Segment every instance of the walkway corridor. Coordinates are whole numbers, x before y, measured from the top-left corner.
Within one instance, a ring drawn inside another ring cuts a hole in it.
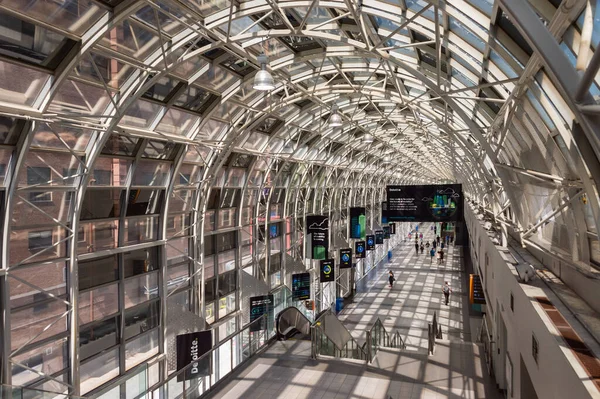
[[[487,398],[498,399],[502,397],[489,377],[478,345],[472,343],[468,310],[468,292],[462,266],[460,246],[448,248],[445,262],[438,265],[435,258],[432,263],[427,253],[415,254],[414,241],[408,241],[395,248],[392,262],[382,264],[358,285],[354,303],[348,306],[339,317],[360,343],[364,342],[366,332],[379,317],[389,332],[400,331],[407,344],[407,350],[382,348],[371,365],[348,360],[320,359],[316,361],[310,359],[310,341],[279,341],[212,397],[227,399],[245,398],[322,399],[424,399],[459,398],[478,399]],[[443,341],[438,340],[434,356],[427,356],[427,323],[431,321],[436,311],[444,333]],[[453,290],[449,307],[443,303],[442,284],[449,280]],[[387,278],[390,268],[398,279],[392,290],[388,287]],[[433,234],[428,225],[423,225],[424,241],[433,240]]]

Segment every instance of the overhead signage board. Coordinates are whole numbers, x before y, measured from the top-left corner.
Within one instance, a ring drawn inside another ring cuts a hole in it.
[[[376,230],[375,233],[375,244],[380,245],[384,244],[384,231],[382,230]]]
[[[374,250],[375,248],[375,236],[373,235],[367,235],[366,238],[366,249],[369,250]]]
[[[344,249],[340,249],[340,258],[339,265],[340,269],[351,268],[352,266],[352,249],[350,248],[346,248]]]
[[[394,223],[389,223],[390,233],[391,235],[395,235],[396,233],[396,224]]]
[[[310,273],[302,273],[298,274],[292,274],[292,300],[306,300],[310,299],[310,283],[311,285]]]
[[[471,304],[486,304],[486,301],[483,288],[480,277],[480,275],[470,274],[470,283],[469,288],[470,288],[469,292],[470,296],[469,296]]]
[[[365,258],[366,254],[366,245],[365,241],[356,241],[355,244],[355,256],[357,259],[361,259]]]
[[[366,208],[362,207],[354,207],[350,209],[350,238],[359,239],[364,239],[366,232]]]
[[[176,340],[177,364],[177,372],[185,368],[186,370],[178,375],[177,380],[180,382],[185,380],[189,380],[210,375],[210,356],[200,359],[202,355],[210,351],[212,347],[212,330],[207,330],[179,335],[177,335]]]
[[[332,259],[328,259],[324,260],[320,260],[320,282],[322,283],[335,281],[334,260]]]
[[[309,242],[310,246],[309,251],[308,258],[318,260],[327,258],[329,247],[329,238],[328,229],[329,219],[327,216],[319,215],[311,215],[306,217],[306,231],[309,236]]]
[[[274,299],[273,295],[265,295],[261,296],[249,297],[250,303],[250,324],[264,315],[268,315],[268,317],[263,319],[264,322],[259,322],[251,324],[250,331],[260,331],[266,329],[267,327],[266,319],[269,318],[269,319],[273,318],[274,304]]]
[[[423,185],[401,186],[387,186],[387,214],[389,222],[400,221],[432,222],[455,221],[460,221],[463,217],[463,202],[462,185],[458,184],[449,184],[445,185]]]

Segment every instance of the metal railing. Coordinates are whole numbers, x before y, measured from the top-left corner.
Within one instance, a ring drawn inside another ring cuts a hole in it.
[[[436,339],[443,339],[443,337],[441,325],[438,324],[437,319],[437,313],[434,311],[433,322],[428,324],[428,354],[433,354],[435,349]]]
[[[145,397],[149,398],[190,399],[197,399],[210,391],[220,381],[262,349],[266,347],[275,334],[271,328],[259,329],[266,325],[272,325],[265,320],[269,315],[264,315],[249,324],[240,331],[223,340],[223,341],[189,365],[173,374],[162,384],[149,390]]]
[[[322,322],[328,315],[334,315],[331,309],[326,309],[311,326],[311,357],[316,360],[320,355],[351,359],[363,360],[368,361],[368,354],[366,351],[365,347],[367,343],[361,345],[352,337],[346,328],[346,331],[350,337],[345,344],[341,347],[336,344],[328,337],[326,332],[323,327]]]
[[[379,318],[378,318],[372,327],[367,332],[367,350],[369,361],[371,363],[381,347],[396,348],[405,349],[406,346],[398,331],[392,334],[388,333],[385,327]]]
[[[29,388],[4,385],[0,385],[0,399],[83,399],[82,397],[76,396],[71,395],[63,393],[58,393]]]

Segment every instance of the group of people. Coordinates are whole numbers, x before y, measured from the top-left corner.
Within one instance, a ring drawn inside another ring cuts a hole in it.
[[[448,305],[449,303],[449,297],[452,290],[447,280],[445,282],[442,288],[442,292],[445,298],[445,304]],[[389,284],[389,288],[393,288],[393,285],[395,281],[395,277],[393,271],[389,270],[388,278]]]
[[[440,236],[437,236],[435,240],[433,240],[431,244],[427,240],[425,244],[423,242],[423,237],[422,233],[416,237],[415,244],[415,249],[418,256],[419,251],[422,255],[426,247],[429,251],[432,263],[435,256],[437,248],[439,247],[438,256],[438,264],[443,263],[444,259],[444,250],[445,246],[453,243],[454,237],[448,234],[443,240]],[[419,243],[419,239],[421,240]]]

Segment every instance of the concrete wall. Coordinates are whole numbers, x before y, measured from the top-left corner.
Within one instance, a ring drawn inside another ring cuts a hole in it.
[[[508,354],[512,364],[512,394],[506,397],[531,399],[522,395],[521,385],[522,367],[526,368],[538,397],[547,399],[552,398],[582,398],[600,397],[596,389],[584,386],[583,379],[583,370],[542,309],[533,296],[545,296],[539,279],[537,285],[528,285],[519,283],[515,268],[503,260],[498,249],[493,243],[468,204],[465,210],[465,221],[470,236],[471,252],[475,273],[481,273],[487,301],[486,316],[492,341],[491,350],[495,377],[500,388],[506,389],[505,371],[506,367],[505,360]],[[537,339],[539,349],[537,363],[532,356],[532,335]],[[511,293],[514,299],[514,311],[511,310],[510,301]],[[527,388],[525,380],[522,388]]]

